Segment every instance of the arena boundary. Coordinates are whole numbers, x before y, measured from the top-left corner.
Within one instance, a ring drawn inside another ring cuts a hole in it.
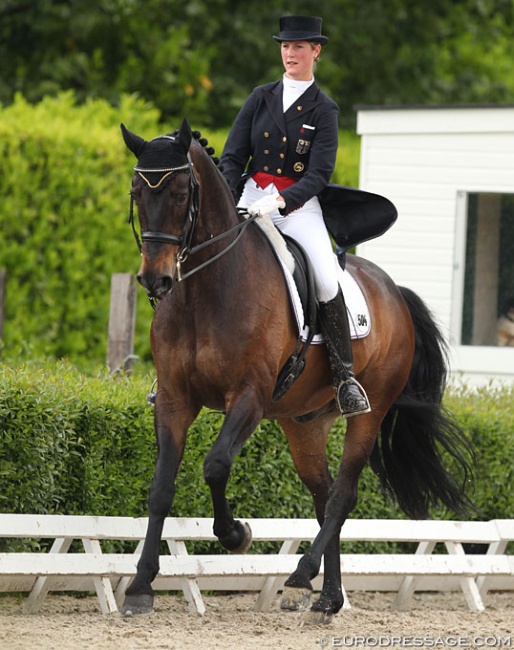
[[[485,610],[484,597],[488,590],[514,590],[514,556],[506,554],[508,542],[514,541],[514,520],[493,520],[485,522],[388,520],[348,520],[343,527],[340,541],[385,542],[416,542],[416,553],[341,554],[344,590],[396,591],[394,608],[408,610],[414,592],[460,589],[470,610],[481,611]],[[49,591],[96,591],[103,614],[116,612],[131,578],[135,575],[138,557],[144,540],[148,520],[143,518],[48,515],[0,514],[0,538],[23,539],[53,539],[49,552],[0,552],[0,592],[28,592],[24,605],[25,613],[37,613]],[[297,552],[301,543],[312,541],[319,528],[315,519],[248,519],[254,542],[281,542],[280,550],[276,553],[237,555],[205,555],[188,553],[187,543],[214,540],[211,518],[170,518],[166,520],[162,537],[171,554],[160,557],[161,569],[153,585],[156,590],[182,591],[192,611],[205,613],[201,590],[259,591],[255,606],[256,611],[267,611],[290,573],[295,569],[300,556]],[[134,554],[102,552],[101,540],[119,540],[137,543]],[[483,545],[481,554],[466,554],[464,544]],[[74,540],[80,540],[84,552],[69,552]],[[437,545],[442,546],[446,553],[433,553]],[[321,584],[319,576],[313,584],[318,590]],[[346,594],[346,609],[351,606]]]

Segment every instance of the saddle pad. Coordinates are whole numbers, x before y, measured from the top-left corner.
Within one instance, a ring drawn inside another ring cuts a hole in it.
[[[359,286],[353,277],[347,270],[343,271],[337,262],[339,284],[342,290],[346,303],[351,336],[352,339],[360,339],[365,337],[370,333],[371,327],[371,319],[369,309],[364,296]],[[279,258],[281,262],[298,328],[298,331],[302,331],[302,339],[307,339],[308,328],[303,325],[305,321],[302,304],[298,291],[291,272],[287,267],[283,261]],[[311,342],[315,344],[320,344],[324,342],[322,334],[316,334]]]

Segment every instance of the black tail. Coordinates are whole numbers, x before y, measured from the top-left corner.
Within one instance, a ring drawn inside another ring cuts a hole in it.
[[[380,441],[376,444],[370,464],[380,478],[382,487],[397,500],[400,507],[410,518],[427,519],[430,506],[442,505],[458,514],[468,514],[475,510],[465,492],[473,477],[474,454],[471,445],[464,433],[441,404],[447,380],[447,345],[430,312],[419,296],[407,288],[398,287],[410,311],[415,331],[415,354],[409,380],[404,390],[382,422]],[[444,456],[451,469],[446,469],[443,463]]]

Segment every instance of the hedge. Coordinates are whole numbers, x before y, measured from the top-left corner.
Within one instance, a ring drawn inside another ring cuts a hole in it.
[[[71,93],[63,93],[58,98],[46,99],[36,106],[29,105],[19,95],[13,105],[2,110],[0,129],[0,225],[3,234],[0,246],[0,267],[7,269],[7,289],[4,345],[9,353],[31,356],[50,355],[76,359],[87,356],[100,362],[106,359],[106,341],[109,306],[110,277],[113,272],[136,272],[138,264],[138,253],[127,223],[129,190],[133,163],[121,140],[118,123],[124,121],[145,133],[157,133],[158,112],[136,98],[126,97],[118,110],[99,100],[77,107]],[[142,311],[139,320],[139,340],[147,344],[149,315]]]
[[[131,230],[127,224],[129,191],[134,159],[123,143],[119,127],[120,122],[148,139],[178,126],[159,124],[159,114],[152,106],[133,96],[124,96],[118,108],[99,99],[78,106],[69,92],[31,106],[19,94],[11,106],[1,109],[0,135],[0,269],[7,269],[7,284],[4,333],[4,358],[65,357],[77,363],[87,360],[103,363],[106,353],[111,274],[117,272],[137,273],[139,256]],[[342,133],[335,180],[345,184],[357,184],[359,145],[357,135]],[[152,312],[141,288],[138,299],[135,354],[144,359],[150,359],[148,331]],[[205,135],[219,154],[227,132],[205,131]],[[192,124],[193,128],[201,129],[201,125]]]
[[[102,368],[93,376],[85,376],[69,363],[60,361],[42,365],[30,363],[14,367],[0,366],[0,512],[146,516],[148,490],[153,472],[156,449],[153,430],[153,410],[145,401],[153,379],[150,373],[112,379]],[[481,519],[514,518],[514,472],[512,458],[514,443],[514,387],[474,391],[461,389],[450,392],[446,400],[459,421],[470,434],[477,449],[477,480],[474,498]],[[263,421],[235,461],[228,490],[228,497],[238,517],[313,517],[313,508],[310,496],[296,475],[285,438],[275,422]],[[219,430],[222,414],[204,411],[190,429],[185,456],[177,480],[177,491],[171,515],[212,517],[210,493],[203,479],[203,460]],[[358,504],[352,518],[396,518],[404,516],[381,492],[376,476],[367,467],[361,478]],[[337,471],[344,439],[344,423],[339,419],[330,436],[328,454],[333,472]],[[432,513],[439,518],[452,518],[452,513],[441,511]]]

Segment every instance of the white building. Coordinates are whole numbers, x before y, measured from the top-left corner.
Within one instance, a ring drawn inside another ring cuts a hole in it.
[[[361,139],[360,188],[386,196],[395,203],[399,214],[396,224],[384,236],[358,246],[357,253],[375,262],[389,273],[397,284],[410,287],[425,300],[452,344],[451,373],[470,384],[485,384],[492,378],[514,382],[514,347],[498,347],[497,342],[497,322],[506,302],[514,296],[514,106],[474,107],[375,108],[359,107],[357,115],[357,131]]]

